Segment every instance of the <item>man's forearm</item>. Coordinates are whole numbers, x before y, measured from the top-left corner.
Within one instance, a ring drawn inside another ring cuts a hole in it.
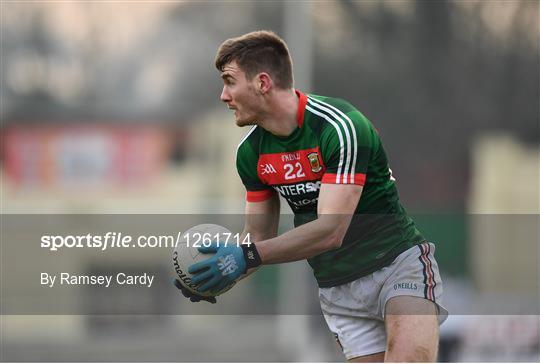
[[[341,244],[343,238],[350,222],[351,216],[325,215],[316,220],[305,224],[274,238],[256,242],[256,246],[263,264],[273,264],[296,261],[309,258],[326,251],[338,248]]]
[[[246,226],[240,236],[239,241],[245,241],[245,238],[249,235],[249,242],[253,243],[267,239],[275,238],[277,229],[271,229],[267,232],[251,232]],[[260,265],[259,267],[248,269],[247,272],[240,277],[239,280],[246,278],[260,268]]]

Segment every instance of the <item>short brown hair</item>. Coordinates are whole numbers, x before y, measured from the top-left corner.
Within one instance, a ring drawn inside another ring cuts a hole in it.
[[[215,60],[215,66],[221,72],[225,66],[231,62],[236,61],[238,65],[245,73],[248,79],[252,79],[257,73],[264,72],[268,72],[274,80],[277,87],[282,89],[293,88],[292,62],[287,45],[278,35],[271,31],[266,31],[262,30],[248,33],[239,37],[229,39],[222,43],[217,52]]]

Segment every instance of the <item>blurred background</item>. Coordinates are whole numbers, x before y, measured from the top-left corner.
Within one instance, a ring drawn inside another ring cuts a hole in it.
[[[154,2],[1,2],[1,214],[88,214],[239,214],[244,210],[244,190],[234,166],[236,146],[247,130],[236,127],[232,115],[219,100],[222,83],[213,65],[216,50],[223,40],[257,29],[273,29],[287,41],[293,56],[296,87],[305,92],[344,98],[353,103],[379,129],[404,204],[428,239],[435,241],[446,291],[445,304],[454,313],[442,327],[440,361],[540,361],[540,321],[537,312],[486,315],[467,308],[493,298],[538,303],[540,246],[538,217],[540,212],[539,5],[538,1],[400,1],[236,2],[232,1]],[[1,326],[1,361],[338,361],[344,360],[320,316],[306,315],[104,317],[4,315]],[[226,294],[257,303],[266,297],[250,294],[260,280],[275,282],[274,298],[307,306],[317,305],[317,291],[307,264],[303,262],[265,268],[243,283],[246,289]],[[2,269],[2,285],[16,284],[17,278]],[[80,262],[80,271],[91,269],[97,257]],[[146,264],[162,266],[164,262],[149,256]]]

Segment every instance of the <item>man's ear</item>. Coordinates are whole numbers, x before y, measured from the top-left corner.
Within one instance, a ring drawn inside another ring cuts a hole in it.
[[[273,85],[273,81],[269,74],[265,72],[263,72],[259,74],[258,73],[257,86],[259,93],[264,94],[268,93],[271,88]]]

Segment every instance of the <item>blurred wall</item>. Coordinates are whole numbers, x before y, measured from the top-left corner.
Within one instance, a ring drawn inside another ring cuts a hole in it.
[[[540,162],[540,148],[527,146],[506,135],[487,135],[478,139],[474,149],[473,170],[469,211],[470,239],[469,251],[471,258],[472,277],[479,292],[522,294],[540,297],[540,186],[539,182]]]

